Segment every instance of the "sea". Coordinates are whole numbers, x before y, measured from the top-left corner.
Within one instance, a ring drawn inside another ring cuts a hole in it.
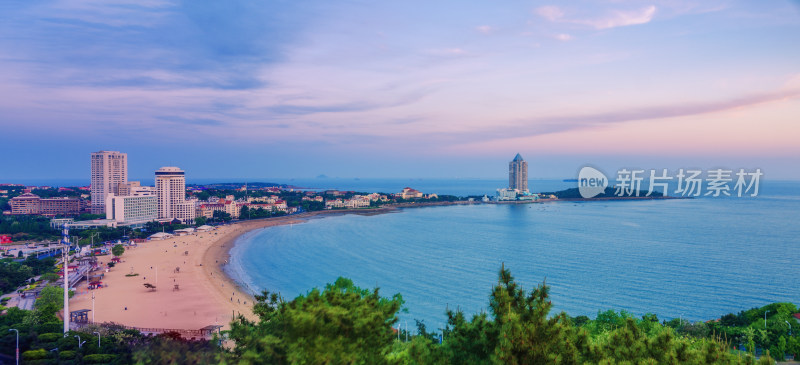
[[[559,202],[514,205],[486,204],[405,208],[389,214],[324,216],[303,223],[254,230],[237,239],[227,272],[254,294],[266,290],[290,299],[345,276],[364,288],[377,288],[387,298],[399,292],[405,301],[399,324],[413,329],[415,320],[422,321],[430,329],[442,328],[446,322],[446,310],[460,310],[469,315],[489,311],[489,297],[502,266],[510,270],[518,283],[528,290],[543,282],[549,286],[554,313],[564,311],[571,316],[586,315],[593,318],[599,311],[624,310],[638,316],[653,312],[663,319],[680,318],[697,321],[713,320],[725,314],[775,302],[800,303],[800,181],[761,181],[758,197],[702,197],[693,199]],[[396,192],[408,185],[425,193],[489,196],[508,182],[504,180],[458,179],[309,179],[278,182],[316,189],[333,189],[372,192]],[[552,191],[575,187],[576,182],[532,179],[530,183],[532,191]]]

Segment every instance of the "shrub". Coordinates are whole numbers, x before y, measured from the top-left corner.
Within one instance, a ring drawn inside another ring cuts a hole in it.
[[[83,357],[83,361],[86,363],[90,363],[94,364],[101,363],[107,363],[113,361],[116,357],[116,355],[112,354],[92,354]]]
[[[65,351],[61,351],[59,354],[60,359],[74,359],[76,355],[76,351],[66,350]]]
[[[38,336],[38,340],[41,342],[54,342],[58,340],[64,336],[60,333],[43,333]]]
[[[42,359],[46,358],[48,354],[46,350],[42,349],[39,349],[35,350],[29,350],[22,353],[22,358],[27,361],[29,360],[33,360]]]

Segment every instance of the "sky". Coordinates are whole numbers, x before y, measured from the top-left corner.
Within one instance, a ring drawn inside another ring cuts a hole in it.
[[[519,152],[529,162],[530,178],[572,178],[585,163],[606,168],[762,168],[765,178],[800,180],[800,1],[503,1],[334,1],[4,0],[0,8],[0,183],[24,179],[89,178],[89,152],[111,149],[128,153],[130,177],[149,177],[160,166],[178,166],[187,171],[187,178],[351,177],[504,178],[508,162]]]

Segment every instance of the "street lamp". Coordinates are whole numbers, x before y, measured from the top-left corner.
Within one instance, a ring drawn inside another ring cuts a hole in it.
[[[787,321],[784,322],[789,326],[789,336],[792,336],[791,331],[791,324]]]
[[[98,348],[100,348],[101,344],[101,334],[98,332],[93,332],[93,334],[97,334],[98,338]]]
[[[766,310],[764,315],[764,319],[765,329],[767,328],[767,314],[769,311],[770,310]]]
[[[82,344],[86,342],[86,341],[81,342],[80,336],[78,335],[73,336],[77,338],[78,338],[78,342],[79,348],[82,348]]]
[[[19,331],[16,329],[9,329],[9,331],[15,331],[16,333],[16,364],[18,365],[19,363]]]

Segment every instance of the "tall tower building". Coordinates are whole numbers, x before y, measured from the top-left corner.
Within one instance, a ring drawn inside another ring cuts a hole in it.
[[[127,154],[116,151],[99,151],[91,154],[91,212],[94,214],[103,214],[106,212],[105,207],[107,196],[117,194],[119,184],[123,183],[127,183],[128,176],[127,159]]]
[[[176,167],[162,167],[155,172],[155,179],[156,191],[158,199],[158,218],[162,219],[167,218],[180,220],[184,222],[189,222],[196,217],[194,203],[185,200],[185,175],[184,171]]]
[[[523,159],[519,153],[515,157],[509,164],[509,189],[515,189],[521,191],[528,191],[528,167],[527,162]]]

